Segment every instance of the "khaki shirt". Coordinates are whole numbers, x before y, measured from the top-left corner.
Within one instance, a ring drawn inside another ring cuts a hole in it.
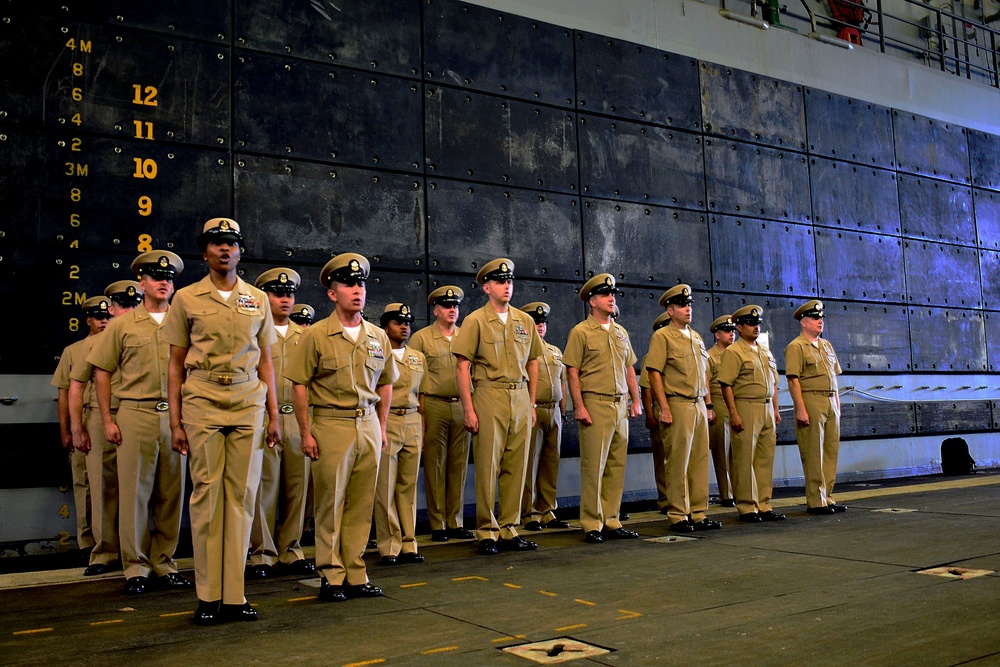
[[[821,337],[814,342],[804,335],[799,335],[785,348],[786,377],[798,377],[802,391],[838,391],[838,385],[836,376],[842,373],[835,351],[829,342]]]
[[[650,390],[651,388],[649,383],[648,372],[646,368],[646,361],[648,357],[648,353],[644,357],[641,363],[641,369],[637,381],[638,386],[647,390]]]
[[[557,347],[543,341],[543,353],[539,358],[539,365],[538,380],[536,392],[536,403],[543,403],[552,402],[557,403],[563,400],[563,384],[565,377],[565,368],[562,361],[562,353]]]
[[[300,337],[304,330],[301,326],[290,321],[284,337],[276,330],[278,341],[271,346],[271,353],[279,408],[283,405],[292,405],[293,397],[292,382],[283,376],[286,362],[292,351],[299,343]]]
[[[421,382],[425,372],[425,356],[419,351],[405,345],[403,349],[403,361],[396,360],[396,365],[399,372],[399,378],[393,383],[391,408],[419,408],[419,397]]]
[[[110,373],[121,372],[120,384],[114,394],[116,399],[143,400],[165,400],[167,396],[167,373],[169,357],[169,344],[163,339],[162,328],[146,309],[144,304],[140,304],[137,308],[110,321],[102,335],[98,337],[87,359],[89,363]]]
[[[56,388],[68,390],[71,384],[70,372],[74,363],[78,358],[83,348],[85,338],[72,343],[65,347],[61,355],[50,384]]]
[[[724,350],[716,342],[708,351],[709,390],[714,402],[714,397],[722,397],[721,386],[718,380],[718,372]]]
[[[581,393],[628,394],[626,380],[626,368],[635,364],[637,360],[631,345],[627,330],[613,321],[606,332],[593,316],[589,315],[586,320],[576,325],[570,332],[562,362],[567,366],[577,368],[579,372]]]
[[[301,333],[298,344],[285,361],[284,376],[293,382],[307,387],[310,405],[316,407],[343,409],[367,408],[380,400],[376,388],[394,383],[399,376],[388,337],[383,330],[363,320],[356,342],[346,338],[342,324],[335,313],[315,323]]]
[[[723,352],[717,376],[720,383],[731,386],[735,399],[772,399],[779,376],[776,362],[767,347],[759,343],[753,346],[740,338]]]
[[[703,397],[707,394],[706,377],[708,355],[700,335],[692,329],[688,330],[690,337],[685,335],[679,328],[671,324],[657,330],[651,337],[645,363],[647,369],[661,372],[664,390],[666,397],[677,396],[689,399]]]
[[[458,398],[456,378],[457,361],[452,352],[452,345],[460,330],[457,326],[451,340],[446,337],[435,322],[413,334],[408,342],[407,348],[423,353],[425,360],[425,369],[419,389],[420,393],[446,398]]]
[[[188,349],[184,368],[220,372],[255,374],[260,360],[260,350],[278,341],[266,294],[238,278],[228,300],[224,300],[208,275],[198,282],[177,291],[163,324],[162,337],[169,344]]]
[[[467,316],[463,323],[462,331],[453,338],[452,353],[464,357],[472,362],[472,382],[482,381],[515,383],[529,380],[526,367],[529,361],[543,354],[542,342],[535,327],[534,320],[524,312],[512,307],[508,311],[505,325],[491,304],[487,304]]]
[[[105,334],[106,330],[90,336],[82,340],[78,356],[75,357],[70,372],[70,379],[89,384],[85,389],[84,406],[95,410],[99,408],[97,397],[96,385],[93,381],[94,366],[88,359],[99,338]],[[119,400],[118,396],[122,379],[120,368],[112,374],[111,381],[112,398],[110,407],[114,412],[119,406]]]

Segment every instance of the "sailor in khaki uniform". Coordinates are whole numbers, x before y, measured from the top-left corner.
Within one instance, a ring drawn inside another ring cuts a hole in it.
[[[295,304],[295,293],[301,282],[299,274],[292,269],[280,267],[264,271],[253,285],[266,293],[278,339],[271,349],[281,424],[281,439],[275,446],[264,451],[260,483],[258,488],[250,539],[250,564],[246,574],[251,578],[262,579],[273,575],[276,567],[281,571],[299,576],[314,575],[314,566],[306,560],[300,542],[304,530],[310,459],[302,453],[300,439],[293,412],[292,383],[283,377],[285,361],[298,342],[303,329],[289,320]]]
[[[743,522],[779,521],[786,519],[785,515],[773,511],[771,504],[773,481],[773,464],[776,442],[776,426],[780,421],[776,385],[779,377],[775,360],[768,349],[758,341],[762,309],[759,305],[748,305],[733,312],[732,318],[739,332],[740,338],[723,352],[717,376],[729,414],[732,433],[732,479],[739,520]]]
[[[381,589],[369,582],[363,557],[372,521],[380,453],[387,449],[387,418],[392,398],[392,384],[399,376],[386,332],[362,319],[370,264],[364,256],[345,252],[328,261],[319,277],[335,307],[334,313],[303,332],[298,345],[286,361],[285,377],[293,382],[294,409],[304,453],[311,458],[316,512],[316,568],[321,577],[320,600],[331,601],[383,595]]]
[[[587,543],[599,543],[607,539],[634,539],[639,533],[622,528],[619,514],[623,489],[628,440],[628,418],[641,415],[642,406],[633,366],[637,361],[626,330],[612,319],[616,294],[621,293],[612,274],[602,273],[591,278],[579,292],[580,299],[590,305],[590,316],[570,331],[563,359],[567,368],[568,384],[574,407],[574,415],[579,423],[581,478],[580,519]]]
[[[454,285],[444,285],[432,291],[427,298],[433,309],[434,323],[414,333],[407,346],[424,354],[426,361],[426,369],[420,390],[424,419],[423,463],[427,511],[433,540],[439,542],[454,539],[472,539],[476,536],[463,526],[464,490],[466,481],[471,437],[464,427],[464,417],[456,380],[457,358],[452,354],[453,342],[461,329],[455,325],[459,316],[459,306],[464,297],[464,290]]]
[[[543,302],[533,302],[522,306],[521,310],[529,314],[535,322],[536,329],[543,343],[543,353],[539,358],[538,382],[536,392],[536,421],[532,430],[521,505],[522,520],[525,530],[536,531],[546,529],[568,528],[569,524],[556,518],[557,500],[557,489],[563,417],[565,409],[567,390],[561,351],[555,346],[545,342],[550,306]]]
[[[228,218],[210,218],[197,239],[210,273],[198,282],[177,291],[163,325],[162,336],[171,346],[168,373],[168,401],[173,450],[188,456],[193,487],[190,499],[190,515],[198,604],[193,620],[198,625],[211,625],[225,620],[256,621],[259,614],[244,598],[244,569],[265,442],[272,447],[281,439],[270,348],[277,340],[266,294],[237,277],[237,269],[244,243],[238,223]]]
[[[71,385],[69,391],[70,419],[75,448],[86,452],[87,475],[91,494],[92,531],[96,543],[90,554],[90,564],[84,574],[88,576],[99,574],[118,568],[120,549],[118,530],[119,489],[116,445],[107,441],[104,433],[103,420],[97,399],[96,386],[93,382],[95,368],[87,359],[101,334],[84,340],[80,356],[70,371]],[[139,284],[135,281],[123,280],[111,284],[104,290],[107,298],[107,312],[114,317],[131,311],[142,297]],[[118,400],[114,398],[109,405],[110,417],[118,410]],[[120,384],[120,373],[116,373],[111,381],[115,390]]]
[[[307,304],[295,304],[287,317],[293,322],[303,328],[308,328],[313,322],[315,318],[315,311],[313,307]]]
[[[126,594],[142,594],[148,590],[150,575],[158,588],[191,589],[192,583],[179,575],[173,556],[178,543],[185,484],[185,460],[172,449],[166,398],[169,346],[161,336],[161,328],[174,288],[174,277],[184,269],[183,261],[173,252],[155,250],[139,255],[130,266],[139,281],[144,300],[136,309],[115,318],[96,342],[87,359],[95,368],[94,380],[105,440],[116,445],[119,497],[120,538]],[[120,371],[120,381],[112,397],[112,376]],[[112,415],[111,404],[114,397],[120,403],[116,414]],[[149,527],[151,509],[154,528]]]
[[[407,304],[396,302],[386,305],[380,319],[380,324],[387,335],[399,374],[398,378],[392,386],[392,401],[387,422],[388,447],[381,455],[375,501],[375,520],[378,549],[381,555],[380,564],[391,565],[424,562],[424,556],[417,553],[416,532],[416,494],[423,429],[423,421],[419,409],[419,390],[425,367],[424,355],[406,345],[414,315]]]
[[[785,348],[786,376],[795,411],[796,433],[805,479],[807,512],[813,514],[830,514],[847,510],[846,506],[837,504],[832,495],[837,468],[840,434],[840,406],[837,377],[842,372],[836,354],[831,344],[822,337],[825,320],[824,304],[819,300],[810,300],[798,308],[793,315],[800,323],[802,333]]]
[[[70,421],[69,392],[71,384],[70,372],[74,364],[82,362],[79,355],[84,351],[84,338],[67,346],[60,356],[58,365],[50,384],[58,389],[57,412],[62,446],[69,454],[73,482],[74,508],[76,516],[78,548],[82,550],[91,549],[95,543],[91,525],[91,500],[86,465],[86,453],[74,447]],[[88,298],[82,305],[88,331],[88,337],[103,331],[110,320],[108,309],[109,300],[104,296]],[[82,389],[83,395],[89,391],[89,386]],[[98,568],[103,570],[107,566],[102,565]]]
[[[651,444],[655,487],[657,491],[657,509],[666,516],[669,507],[668,496],[668,485],[666,471],[667,450],[658,424],[659,416],[659,406],[653,398],[646,366],[646,358],[644,355],[638,379],[646,427],[649,431]],[[654,320],[652,327],[653,333],[670,323],[670,313],[664,312]]]
[[[476,277],[490,301],[467,316],[453,344],[453,352],[458,359],[456,379],[463,407],[465,429],[474,434],[478,554],[493,555],[499,550],[520,551],[536,549],[538,545],[519,536],[516,527],[520,520],[520,505],[532,426],[535,422],[534,402],[538,375],[538,358],[542,353],[542,344],[532,319],[524,312],[508,306],[513,292],[514,263],[505,257],[486,262]],[[495,501],[499,507],[499,515],[494,515]]]
[[[716,415],[716,420],[709,430],[710,448],[719,491],[720,505],[724,507],[735,507],[730,477],[731,459],[731,430],[728,410],[725,404],[718,378],[718,370],[723,351],[736,340],[737,332],[731,315],[723,315],[713,321],[710,328],[716,342],[708,351],[709,375],[709,388]]]
[[[693,297],[689,286],[681,283],[666,291],[659,300],[672,320],[669,325],[656,331],[650,340],[646,363],[652,393],[660,409],[658,421],[667,452],[668,510],[671,531],[678,532],[719,529],[722,523],[705,518],[709,496],[708,489],[709,424],[716,419],[708,389],[707,363],[708,355],[700,335],[690,327]]]

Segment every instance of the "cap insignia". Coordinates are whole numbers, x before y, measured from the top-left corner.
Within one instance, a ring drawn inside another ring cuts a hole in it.
[[[400,311],[399,311],[401,315],[405,316],[409,315],[410,311],[409,307],[405,305],[401,306]]]
[[[220,221],[219,228],[222,231],[230,231],[230,225],[228,221],[229,220],[224,219]]]
[[[360,266],[359,262],[355,259],[350,260],[350,270],[353,271],[358,271],[360,270]]]
[[[454,289],[448,288],[446,292],[446,296],[449,297],[453,297],[455,294],[453,290]]]
[[[159,260],[158,261],[159,266],[163,268],[167,268],[169,264],[169,259],[165,256],[160,256]]]

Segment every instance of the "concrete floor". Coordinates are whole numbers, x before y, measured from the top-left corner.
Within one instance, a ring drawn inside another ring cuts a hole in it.
[[[962,580],[917,574],[920,569],[944,566],[1000,571],[1000,474],[969,477],[912,480],[904,485],[853,487],[837,496],[851,511],[830,517],[806,515],[801,497],[779,500],[789,520],[779,524],[737,524],[734,511],[713,507],[710,513],[724,522],[724,530],[691,541],[651,542],[668,534],[665,518],[653,512],[634,514],[629,525],[647,539],[586,546],[579,530],[545,532],[532,537],[542,546],[536,553],[478,557],[471,542],[421,545],[428,563],[390,568],[370,565],[369,577],[386,591],[386,598],[327,604],[315,600],[318,582],[281,578],[247,585],[247,596],[262,614],[260,622],[201,628],[192,625],[193,593],[152,593],[136,599],[121,594],[121,574],[83,581],[80,569],[0,576],[0,664],[65,663],[79,665],[323,664],[328,665],[532,665],[532,661],[500,651],[507,646],[563,637],[595,644],[613,652],[574,660],[575,664],[632,665],[993,665],[1000,664],[1000,574]],[[916,512],[877,512],[892,507]]]

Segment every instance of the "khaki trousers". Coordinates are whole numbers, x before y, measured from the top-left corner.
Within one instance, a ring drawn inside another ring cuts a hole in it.
[[[473,440],[477,520],[476,539],[510,539],[517,536],[516,526],[520,519],[520,505],[528,454],[531,429],[531,407],[527,388],[511,390],[480,386],[473,393],[473,402],[479,423],[479,431]],[[498,514],[494,514],[494,505],[498,505]]]
[[[273,565],[277,562],[288,564],[305,559],[300,543],[306,520],[306,499],[310,476],[310,459],[303,454],[298,426],[293,414],[280,414],[282,438],[275,448],[264,448],[260,483],[256,499],[250,539],[250,563],[254,565]]]
[[[805,478],[807,507],[821,507],[835,503],[832,494],[837,469],[840,435],[840,415],[836,397],[829,397],[821,393],[803,392],[802,397],[810,422],[808,427],[800,427],[796,421],[796,435]]]
[[[765,512],[773,509],[770,504],[773,486],[773,465],[776,443],[775,419],[771,399],[765,402],[736,399],[736,407],[745,428],[740,432],[732,431],[732,467],[731,471],[737,510],[741,514],[752,512]]]
[[[194,557],[197,597],[203,601],[221,601],[225,604],[244,604],[244,570],[257,489],[260,477],[264,444],[264,401],[267,387],[262,383],[249,382],[225,387],[190,376],[182,387],[183,424],[189,443],[189,467],[193,486],[189,506]]]
[[[650,437],[652,450],[654,478],[657,494],[657,510],[663,510],[669,506],[668,495],[667,460],[669,452],[661,429],[657,426],[650,430]],[[661,412],[658,404],[654,401],[652,409],[652,417],[658,421]]]
[[[319,458],[311,463],[316,515],[316,566],[318,573],[332,585],[362,585],[369,582],[363,557],[371,527],[381,444],[380,426],[377,415],[373,412],[362,417],[343,418],[313,415],[312,432],[319,448]]]
[[[76,533],[78,549],[88,549],[94,546],[95,542],[91,527],[91,503],[86,464],[86,454],[74,449],[69,454],[73,488],[74,504],[74,510],[76,517]]]
[[[521,504],[522,519],[524,524],[530,521],[548,522],[556,518],[554,512],[557,507],[557,488],[562,428],[562,413],[557,404],[554,408],[540,407],[536,409],[537,422],[532,429]]]
[[[732,466],[731,439],[731,427],[729,421],[729,413],[722,396],[713,395],[712,399],[716,415],[716,422],[709,427],[709,444],[719,491],[719,500],[733,499],[732,486],[729,472]]]
[[[390,414],[387,423],[387,433],[389,449],[381,454],[375,498],[375,519],[378,548],[381,556],[397,556],[401,553],[416,553],[416,498],[423,425],[421,415],[415,412],[407,415]]]
[[[424,394],[424,416],[426,429],[424,434],[423,457],[426,502],[431,530],[442,530],[462,527],[464,514],[464,489],[467,475],[470,444],[470,434],[464,430],[463,410],[460,403],[437,398]]]
[[[623,397],[617,404],[606,397],[583,393],[583,401],[592,421],[590,426],[579,425],[581,478],[580,519],[583,530],[588,532],[605,528],[613,530],[621,527],[619,515],[623,489],[628,440],[627,400]]]
[[[128,578],[139,576],[162,576],[178,571],[173,556],[177,546],[180,528],[185,482],[184,458],[171,449],[171,437],[168,412],[155,412],[152,407],[132,407],[123,401],[115,419],[121,432],[122,442],[118,449],[118,469],[120,497],[120,535],[124,576]],[[150,508],[152,504],[152,529],[150,523]]]
[[[707,412],[703,401],[694,402],[670,396],[668,402],[673,419],[671,426],[660,426],[668,453],[666,468],[668,491],[668,518],[671,524],[687,520],[689,516],[694,523],[703,520],[708,506],[708,475],[709,441]]]
[[[86,454],[87,478],[90,492],[91,522],[91,530],[95,544],[91,550],[89,562],[91,565],[112,563],[120,558],[120,545],[118,533],[118,491],[117,446],[105,440],[101,416],[98,408],[85,408],[83,416],[84,425],[91,441],[91,449]]]

